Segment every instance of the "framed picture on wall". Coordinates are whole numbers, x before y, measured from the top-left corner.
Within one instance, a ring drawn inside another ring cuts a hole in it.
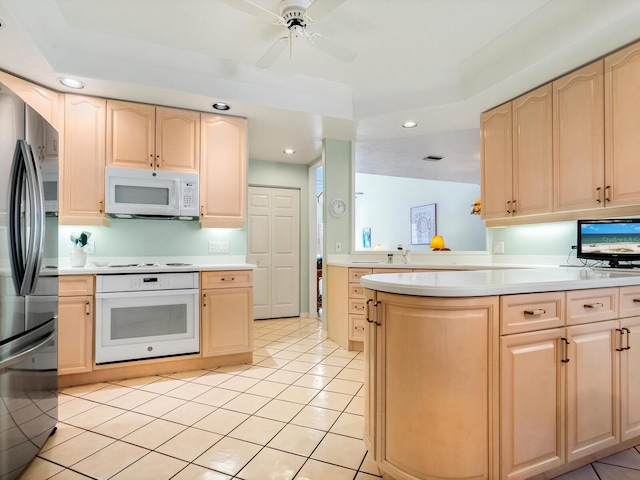
[[[371,228],[367,227],[362,229],[362,244],[363,248],[371,248]]]
[[[414,245],[429,245],[432,237],[437,234],[436,223],[436,203],[425,205],[410,208],[411,238],[411,243]]]

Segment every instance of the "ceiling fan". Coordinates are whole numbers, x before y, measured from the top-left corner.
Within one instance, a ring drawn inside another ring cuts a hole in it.
[[[307,38],[308,43],[318,48],[332,57],[347,64],[356,58],[356,53],[349,49],[334,42],[321,34],[308,32],[307,27],[341,5],[346,0],[280,0],[280,14],[273,12],[255,4],[248,0],[221,0],[224,4],[271,22],[275,25],[284,27],[288,29],[287,35],[280,38],[272,45],[256,63],[257,68],[269,68],[283,52],[289,47],[289,54],[291,59],[293,48],[293,38]]]

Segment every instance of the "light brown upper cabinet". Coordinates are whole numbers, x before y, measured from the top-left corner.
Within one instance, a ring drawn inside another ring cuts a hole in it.
[[[112,166],[193,172],[198,172],[200,152],[200,112],[126,102],[107,100],[107,140],[106,165]]]
[[[551,212],[552,208],[552,96],[551,85],[546,85],[503,105],[481,115],[482,187],[482,215],[484,219],[501,218],[512,216],[537,214]]]
[[[104,204],[105,131],[106,99],[65,94],[65,103],[64,154],[60,160],[59,177],[60,207],[59,220],[60,224],[105,225]]]
[[[246,179],[247,161],[247,121],[243,118],[203,113],[201,119],[201,144],[202,160],[200,164],[200,196],[201,206],[200,219],[202,227],[225,228],[239,228],[243,226],[246,216],[247,183]]]
[[[553,118],[554,180],[554,211],[568,211],[604,207],[608,188],[605,184],[604,153],[604,105],[603,60],[588,65],[553,82]]]
[[[0,71],[0,82],[7,86],[54,127],[62,136],[62,123],[61,95],[55,92],[34,84],[22,79]]]
[[[640,204],[640,185],[637,174],[640,161],[640,89],[640,43],[635,43],[604,58],[605,110],[605,206]]]

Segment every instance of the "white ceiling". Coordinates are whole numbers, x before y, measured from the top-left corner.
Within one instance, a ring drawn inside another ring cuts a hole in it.
[[[259,69],[253,64],[287,30],[215,0],[0,0],[0,68],[63,92],[56,79],[63,75],[82,79],[88,86],[82,93],[208,111],[215,100],[231,103],[231,113],[249,118],[249,155],[250,159],[308,164],[320,157],[322,138],[353,140],[357,171],[453,181],[479,183],[479,113],[640,37],[640,0],[347,0],[309,28],[358,53],[354,61],[345,65],[299,39],[293,45],[293,58],[284,53],[269,69]],[[266,9],[279,12],[279,0],[250,0]],[[403,121],[416,120],[419,126],[411,130],[400,128]],[[423,162],[426,155],[444,156],[441,162]],[[283,148],[294,147],[296,155],[284,158]]]

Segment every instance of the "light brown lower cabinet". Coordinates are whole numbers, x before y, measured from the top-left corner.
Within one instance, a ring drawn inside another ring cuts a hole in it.
[[[58,375],[64,375],[69,374],[91,372],[93,367],[94,311],[94,277],[90,275],[59,277],[58,347]]]
[[[201,272],[201,331],[202,353],[204,357],[217,355],[249,352],[253,351],[253,302],[252,271],[227,271]]]

